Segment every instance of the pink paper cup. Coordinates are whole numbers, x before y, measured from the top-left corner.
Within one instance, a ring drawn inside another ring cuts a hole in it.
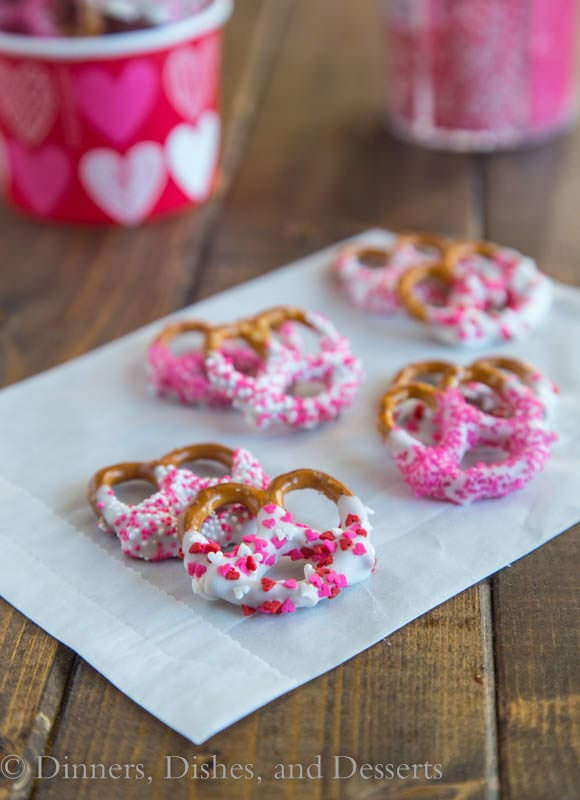
[[[231,13],[232,0],[213,0],[207,8],[184,21],[143,31],[88,38],[36,38],[0,32],[0,182],[9,201],[19,209],[38,218],[72,223],[132,226],[202,203],[212,191],[219,159],[221,124],[219,102],[222,27]]]

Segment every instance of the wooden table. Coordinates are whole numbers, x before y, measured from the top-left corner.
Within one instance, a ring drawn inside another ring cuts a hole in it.
[[[215,197],[202,211],[134,231],[61,229],[34,224],[6,209],[1,210],[0,332],[2,381],[7,385],[78,355],[185,305],[374,225],[492,238],[530,252],[550,275],[572,283],[580,281],[580,129],[558,141],[530,151],[488,157],[435,154],[405,146],[387,135],[382,124],[384,81],[379,10],[377,0],[240,0],[228,29],[224,82],[224,105],[227,136],[221,177]],[[78,657],[4,603],[1,615],[1,753],[50,754],[64,763],[143,763],[154,780],[48,780],[0,781],[0,798],[183,798],[187,797],[344,798],[569,800],[580,797],[580,781],[573,743],[578,745],[577,594],[578,531],[567,533],[510,568],[451,600],[349,662],[250,716],[196,748],[129,700]],[[334,754],[350,755],[359,763],[442,764],[443,779],[334,780],[329,768],[324,779],[275,781],[272,774],[276,762],[311,762],[318,753],[326,766]],[[223,763],[254,763],[264,782],[164,780],[165,755],[181,755],[200,764],[213,754]],[[576,359],[579,343],[562,343]]]

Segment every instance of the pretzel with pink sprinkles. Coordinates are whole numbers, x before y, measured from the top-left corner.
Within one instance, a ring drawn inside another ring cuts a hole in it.
[[[394,460],[405,480],[420,498],[426,496],[461,504],[485,498],[501,497],[524,487],[545,465],[557,436],[546,428],[544,404],[529,387],[497,370],[480,365],[466,368],[446,379],[444,389],[422,383],[399,384],[389,390],[383,398],[379,416],[379,429]],[[409,400],[420,403],[432,411],[433,442],[428,444],[420,440],[410,426],[396,417],[398,409]],[[485,410],[464,391],[465,386],[485,386],[498,397],[503,417]],[[462,462],[469,450],[489,447],[505,456],[500,461],[488,462],[480,461],[470,466],[463,466]]]
[[[263,312],[249,322],[245,321],[234,333],[247,339],[264,359],[264,366],[253,376],[240,371],[221,346],[226,336],[232,336],[232,331],[220,330],[209,336],[209,350],[206,361],[207,376],[215,389],[231,399],[233,405],[244,413],[247,421],[256,428],[263,429],[274,423],[292,428],[311,428],[335,418],[347,407],[352,404],[363,379],[362,365],[352,354],[348,340],[339,334],[329,320],[321,314],[288,307],[279,307]],[[319,335],[319,350],[313,354],[306,353],[295,341],[290,343],[272,335],[280,326],[289,322],[309,328]],[[322,389],[312,396],[302,396],[292,391],[299,384],[320,384]]]
[[[519,382],[530,388],[543,407],[546,421],[553,415],[559,396],[559,386],[532,365],[515,357],[501,356],[486,356],[476,360],[466,367],[442,360],[422,361],[409,364],[402,368],[391,381],[391,388],[417,382],[426,383],[443,389],[457,382],[460,390],[468,401],[477,404],[482,410],[491,412],[497,416],[509,414],[509,409],[497,394],[490,386],[474,381],[461,380],[466,370],[484,368],[489,374],[490,370],[502,373],[507,379]],[[424,405],[419,402],[415,418],[420,418],[424,410]],[[409,410],[413,410],[411,404]]]
[[[543,406],[546,419],[550,419],[553,415],[554,411],[559,399],[560,390],[557,384],[532,365],[519,359],[503,356],[490,356],[477,359],[471,366],[475,368],[483,367],[500,371],[513,380],[519,381],[529,388]]]
[[[89,484],[88,497],[98,519],[99,526],[103,531],[117,534],[123,553],[131,557],[151,561],[157,561],[181,556],[176,528],[178,516],[204,489],[234,480],[263,489],[268,485],[269,480],[258,460],[246,449],[232,449],[217,444],[198,444],[177,449],[152,462],[125,462],[101,469],[92,478]],[[204,530],[212,539],[222,542],[230,542],[240,530],[246,520],[244,508],[233,507],[205,520]],[[155,492],[137,504],[127,504],[118,499],[114,490],[114,486],[134,480],[144,481],[154,486]],[[228,468],[230,474],[219,477],[201,477],[182,464],[200,460],[218,463]]]
[[[290,613],[301,607],[315,607],[322,599],[333,599],[346,587],[365,580],[374,571],[376,563],[375,551],[370,538],[369,510],[341,483],[331,476],[315,470],[303,469],[281,475],[274,479],[266,491],[234,483],[220,485],[203,491],[180,519],[179,532],[182,542],[185,569],[192,579],[193,592],[209,599],[220,599],[242,607],[243,615]],[[295,520],[283,503],[287,493],[303,489],[315,489],[337,504],[340,525],[320,532]],[[228,550],[205,534],[203,528],[206,517],[226,504],[242,504],[255,519],[255,532],[244,535],[240,543]],[[267,576],[275,566],[278,572],[285,566],[291,569],[293,562],[302,562],[302,575],[273,578]]]
[[[205,350],[208,336],[215,327],[201,320],[185,320],[169,324],[163,329],[150,346],[147,356],[149,379],[161,397],[173,396],[185,404],[206,404],[213,407],[227,407],[231,405],[231,399],[210,383],[205,370]],[[245,373],[256,371],[263,362],[253,348],[230,341],[224,341],[223,351],[232,361],[239,370]],[[190,350],[178,356],[170,347],[175,339],[189,333],[199,333],[203,340],[202,347],[198,350]]]
[[[445,254],[448,240],[435,234],[415,234],[399,235],[392,246],[373,246],[366,244],[350,244],[342,247],[333,263],[333,271],[343,291],[354,306],[373,313],[390,314],[400,309],[402,305],[398,290],[398,284],[401,277],[407,270],[419,264],[441,261]]]
[[[409,313],[425,325],[432,336],[447,344],[480,347],[496,341],[506,341],[525,337],[542,322],[550,308],[552,300],[552,283],[548,277],[540,272],[535,262],[517,251],[487,242],[464,242],[450,246],[441,262],[414,267],[404,273],[399,282],[399,292],[403,303]],[[431,305],[418,290],[426,282],[438,282],[447,287],[446,300]]]

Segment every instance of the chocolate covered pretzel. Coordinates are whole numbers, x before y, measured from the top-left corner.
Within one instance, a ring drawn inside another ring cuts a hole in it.
[[[400,309],[402,305],[398,290],[398,284],[402,275],[410,268],[424,263],[428,264],[443,258],[449,240],[436,234],[412,233],[399,235],[390,246],[383,246],[354,243],[341,248],[333,264],[333,271],[342,289],[353,305],[361,309],[376,313],[389,314]]]
[[[522,488],[544,467],[556,437],[546,424],[544,402],[520,379],[486,363],[475,363],[467,367],[457,367],[436,361],[434,370],[438,378],[434,384],[405,380],[425,373],[425,364],[412,365],[405,371],[399,372],[394,384],[382,398],[377,425],[393,458],[404,478],[418,496],[427,496],[460,504],[484,498],[500,497]],[[462,462],[468,451],[479,447],[492,448],[502,459],[491,462],[481,461],[466,467]],[[431,428],[431,441],[427,442],[420,437],[421,430],[417,419],[421,420],[428,415]]]
[[[403,304],[409,313],[425,325],[432,336],[448,344],[480,347],[496,341],[505,341],[524,337],[543,320],[550,308],[552,297],[552,283],[539,269],[532,259],[514,250],[488,242],[466,242],[449,245],[442,260],[429,264],[424,263],[405,272],[400,279],[398,289]],[[443,297],[436,304],[428,302],[421,287],[434,284],[444,287]]]
[[[156,460],[148,462],[126,462],[103,468],[94,475],[89,484],[88,497],[101,529],[116,534],[126,555],[145,560],[157,561],[179,556],[179,545],[177,533],[177,520],[180,513],[192,502],[203,489],[234,480],[262,488],[268,485],[268,478],[258,460],[246,449],[233,450],[220,444],[197,444],[176,449]],[[220,541],[230,541],[244,522],[244,509],[234,508],[206,520],[205,532]],[[115,487],[134,480],[145,481],[153,487],[153,493],[138,504],[123,503],[116,495]],[[200,460],[218,463],[227,469],[229,474],[219,477],[202,477],[183,465]]]
[[[322,600],[335,598],[346,586],[365,580],[375,568],[375,551],[370,539],[369,511],[346,486],[328,474],[314,470],[302,469],[280,475],[264,490],[234,483],[224,484],[204,490],[182,515],[179,526],[186,570],[191,577],[193,592],[211,599],[218,598],[242,607],[245,616],[256,613],[279,614],[291,613],[300,607],[313,607]],[[287,493],[312,488],[336,504],[339,514],[339,525],[320,532],[295,519],[285,506]],[[242,505],[255,520],[255,530],[243,536],[240,543],[228,550],[203,532],[205,521],[211,514],[233,503]],[[302,575],[298,577],[269,577],[270,570],[277,566],[277,571],[294,561],[303,563]]]

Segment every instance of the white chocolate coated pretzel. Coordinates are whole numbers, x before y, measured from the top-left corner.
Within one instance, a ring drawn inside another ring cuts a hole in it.
[[[268,485],[268,479],[261,465],[249,451],[242,449],[231,450],[221,445],[205,444],[190,446],[173,451],[156,461],[123,463],[104,468],[94,475],[89,485],[89,500],[98,518],[100,528],[116,534],[124,554],[134,558],[157,561],[180,556],[177,532],[178,516],[197,496],[205,488],[234,480],[263,488]],[[243,508],[233,508],[207,520],[204,531],[218,541],[231,541],[245,519]],[[117,498],[113,487],[132,480],[144,480],[152,485],[154,492],[138,504],[127,504]],[[220,477],[203,477],[182,466],[185,462],[194,460],[214,461],[226,466],[230,474]]]
[[[390,314],[400,309],[402,305],[398,290],[398,284],[402,275],[411,267],[440,260],[444,255],[447,244],[445,237],[429,234],[408,234],[398,236],[391,247],[383,247],[365,244],[351,244],[341,248],[333,264],[333,271],[342,289],[354,306],[373,313]]]
[[[400,280],[399,291],[406,309],[424,324],[431,335],[447,344],[480,347],[496,342],[524,338],[546,317],[552,303],[552,284],[549,278],[540,271],[532,259],[514,250],[485,242],[457,243],[449,248],[443,261],[430,265],[421,265],[406,272]],[[448,287],[446,301],[439,305],[429,305],[418,293],[418,288],[426,281],[438,281]]]
[[[193,592],[209,599],[219,599],[241,606],[245,616],[258,612],[268,614],[290,613],[301,607],[313,607],[322,600],[335,598],[346,586],[366,580],[374,569],[376,560],[375,553],[369,534],[368,509],[344,486],[330,476],[313,470],[298,470],[275,478],[265,492],[235,484],[227,484],[204,491],[181,518],[180,533],[183,538],[184,565],[192,580]],[[286,493],[309,487],[323,493],[337,504],[340,519],[339,525],[323,531],[315,530],[295,520],[284,504]],[[242,541],[228,551],[203,533],[202,526],[207,515],[232,502],[244,505],[256,520],[255,532],[242,537]],[[268,573],[285,559],[286,563],[303,562],[302,576],[272,579]]]
[[[265,428],[273,424],[294,428],[311,428],[337,417],[343,409],[351,405],[363,379],[362,365],[352,354],[348,340],[340,336],[330,321],[321,314],[283,307],[262,313],[263,326],[260,338],[254,338],[254,345],[264,357],[264,367],[254,375],[248,375],[237,369],[231,358],[211,342],[206,364],[207,375],[215,389],[231,399],[233,405],[243,412],[249,423],[258,428]],[[301,348],[272,336],[278,325],[290,322],[308,327],[320,335],[319,352],[312,354],[304,353]],[[300,396],[291,392],[298,383],[322,384],[322,390],[312,396]],[[221,343],[221,337],[217,337],[217,344]]]
[[[437,388],[421,383],[412,383],[395,386],[383,398],[379,419],[379,427],[386,445],[405,480],[419,496],[427,496],[460,504],[486,498],[500,497],[522,488],[543,468],[550,454],[555,435],[547,430],[544,420],[544,408],[531,389],[518,381],[511,380],[495,370],[479,366],[463,370],[460,377],[453,377],[447,388]],[[435,432],[434,443],[426,444],[418,439],[413,430],[397,421],[396,413],[398,406],[409,400],[420,402],[430,408]],[[469,401],[460,389],[461,382],[485,386],[499,396],[503,408],[509,408],[509,415],[503,417],[488,413]],[[502,455],[501,460],[490,462],[481,461],[470,466],[463,466],[462,461],[468,451],[479,447],[491,448]]]

